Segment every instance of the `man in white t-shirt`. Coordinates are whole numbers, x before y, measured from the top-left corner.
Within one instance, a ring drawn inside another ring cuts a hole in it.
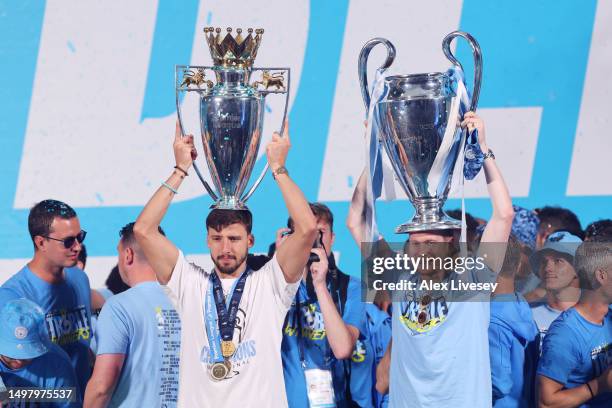
[[[283,137],[275,133],[266,150],[269,166],[284,198],[289,214],[295,222],[294,230],[271,260],[259,270],[251,271],[246,264],[248,251],[254,243],[251,214],[248,210],[213,210],[207,218],[207,243],[215,268],[211,273],[186,260],[182,252],[171,242],[158,232],[158,227],[170,203],[188,172],[196,155],[192,135],[182,138],[177,125],[174,147],[176,166],[171,175],[156,192],[140,214],[134,227],[136,238],[157,275],[158,280],[168,289],[170,297],[181,317],[182,335],[178,407],[287,407],[281,356],[282,327],[286,313],[294,297],[316,235],[316,220],[302,192],[290,178],[284,165],[290,144],[286,125]]]

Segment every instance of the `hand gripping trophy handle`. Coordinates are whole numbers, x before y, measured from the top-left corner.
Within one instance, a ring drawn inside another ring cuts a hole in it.
[[[370,101],[370,94],[368,89],[367,68],[367,63],[370,52],[376,45],[381,44],[385,45],[387,49],[387,57],[384,63],[380,67],[379,69],[388,69],[394,60],[396,55],[396,50],[393,44],[389,40],[382,38],[373,38],[364,45],[359,55],[358,68],[358,73],[360,81],[362,96],[367,111],[369,109]]]
[[[457,37],[461,37],[467,40],[470,45],[471,46],[474,60],[474,79],[470,109],[470,111],[475,111],[478,103],[482,79],[482,71],[483,63],[481,49],[476,39],[468,33],[460,31],[454,31],[447,35],[442,42],[442,48],[445,55],[453,65],[457,66],[463,70],[463,68],[461,64],[453,54],[450,49],[450,45],[453,39]]]
[[[277,68],[285,71],[287,75],[287,78],[284,92],[281,92],[286,94],[285,101],[284,109],[283,120],[279,134],[282,136],[284,133],[288,111],[289,98],[290,94],[291,72],[290,68]],[[262,181],[269,167],[267,160],[265,166],[251,188],[242,196],[241,200],[243,203],[247,201],[255,191],[259,185]],[[266,68],[266,70],[276,70],[276,68]],[[262,69],[256,69],[259,70],[264,70]]]

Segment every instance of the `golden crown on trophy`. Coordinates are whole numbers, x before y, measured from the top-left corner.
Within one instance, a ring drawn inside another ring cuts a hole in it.
[[[236,29],[236,36],[232,35],[232,28],[226,28],[226,35],[222,35],[222,28],[204,27],[205,36],[209,46],[214,65],[219,65],[229,67],[233,66],[247,68],[251,67],[256,57],[264,30],[248,28],[246,37],[241,36],[243,31],[240,27]]]

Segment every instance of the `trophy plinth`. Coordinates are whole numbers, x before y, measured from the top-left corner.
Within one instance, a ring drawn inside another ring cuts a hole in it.
[[[436,198],[431,199],[415,199],[413,202],[416,212],[411,221],[400,225],[395,230],[396,233],[407,233],[420,231],[457,229],[461,229],[461,222],[455,219],[450,217],[444,213],[443,208],[444,201]]]

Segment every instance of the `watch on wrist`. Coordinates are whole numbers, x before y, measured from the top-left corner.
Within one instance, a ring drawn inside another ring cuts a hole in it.
[[[288,175],[289,173],[286,167],[285,166],[281,166],[276,169],[272,171],[273,178],[276,180],[276,177],[281,174],[286,174]]]
[[[487,158],[495,159],[495,156],[492,150],[490,149],[488,149],[488,151],[485,155],[484,153],[483,160],[489,159]]]

